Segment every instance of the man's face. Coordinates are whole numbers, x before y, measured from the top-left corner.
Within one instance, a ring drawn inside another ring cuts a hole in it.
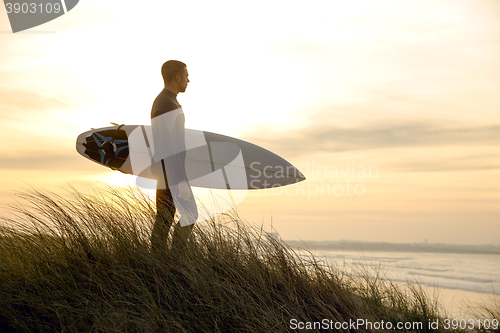
[[[184,68],[184,73],[181,75],[180,80],[178,84],[179,90],[179,92],[185,92],[186,89],[189,82],[190,82],[188,78],[189,74],[188,73],[187,68]]]

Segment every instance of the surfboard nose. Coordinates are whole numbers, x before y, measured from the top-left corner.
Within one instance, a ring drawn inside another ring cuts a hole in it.
[[[297,178],[300,179],[296,182],[299,182],[307,179],[306,178],[300,171],[301,170],[299,170],[294,167],[298,176]]]

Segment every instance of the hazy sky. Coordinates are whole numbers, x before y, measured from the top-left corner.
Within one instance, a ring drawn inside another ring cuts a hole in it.
[[[12,194],[28,184],[61,193],[66,181],[84,190],[102,181],[121,186],[131,178],[92,163],[76,153],[76,136],[92,127],[105,127],[111,122],[130,124],[150,124],[151,103],[162,88],[160,69],[163,62],[173,58],[187,62],[191,82],[186,93],[177,96],[186,114],[186,127],[234,136],[262,146],[287,159],[304,173],[308,181],[275,190],[251,192],[238,209],[243,219],[269,229],[271,222],[284,239],[410,242],[433,242],[471,244],[500,244],[500,4],[498,0],[453,0],[317,1],[301,2],[279,1],[208,1],[147,2],[82,0],[73,10],[52,22],[12,35],[6,11],[0,9],[0,140],[0,202],[12,202]]]

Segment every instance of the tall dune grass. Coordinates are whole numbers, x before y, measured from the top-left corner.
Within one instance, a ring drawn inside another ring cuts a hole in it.
[[[150,236],[155,217],[155,202],[136,188],[122,191],[109,187],[106,191],[84,194],[72,189],[68,197],[34,189],[18,194],[22,202],[12,207],[16,217],[4,219],[0,232],[0,332],[293,332],[291,322],[312,323],[327,319],[331,324],[362,319],[373,322],[423,322],[423,328],[406,330],[427,332],[427,322],[441,319],[439,305],[419,287],[402,289],[387,281],[375,278],[354,279],[312,257],[301,257],[277,238],[245,223],[234,212],[196,224],[193,236],[184,248],[166,247],[165,251],[151,251]],[[372,332],[384,330],[359,327],[342,331]],[[317,327],[313,331],[325,331]]]

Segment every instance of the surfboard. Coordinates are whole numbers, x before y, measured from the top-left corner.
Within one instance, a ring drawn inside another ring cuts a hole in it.
[[[264,148],[246,141],[223,135],[200,130],[186,129],[185,134],[186,149],[185,166],[188,179],[191,186],[218,189],[263,189],[289,185],[305,180],[303,174],[290,163],[283,158]],[[126,174],[130,174],[149,179],[155,179],[152,172],[153,157],[155,151],[151,125],[118,125],[114,126],[94,129],[82,133],[77,137],[76,148],[79,154],[94,162]]]

